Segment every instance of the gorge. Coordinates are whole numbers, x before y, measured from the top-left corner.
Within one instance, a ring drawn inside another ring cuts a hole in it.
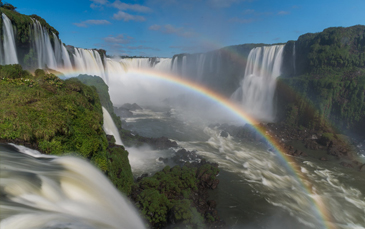
[[[150,227],[157,228],[188,226],[199,228],[364,228],[365,192],[364,184],[365,94],[365,26],[329,28],[319,33],[301,35],[298,40],[280,44],[246,44],[227,47],[204,53],[174,55],[172,58],[146,57],[126,58],[108,56],[105,50],[77,48],[61,42],[58,31],[37,15],[28,16],[0,7],[1,16],[0,73],[1,106],[0,125],[1,181],[0,185],[1,227],[12,228],[81,228],[136,228]],[[130,116],[116,115],[124,103],[137,103],[139,107],[124,106]],[[120,193],[128,197],[140,209],[138,214]],[[86,158],[96,168],[76,157]]]

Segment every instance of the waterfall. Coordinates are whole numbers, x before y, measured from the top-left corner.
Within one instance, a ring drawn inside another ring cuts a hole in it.
[[[181,75],[186,78],[188,76],[187,71],[188,70],[187,63],[187,57],[184,55],[182,59],[181,68]]]
[[[155,64],[154,69],[158,70],[159,71],[166,72],[170,72],[172,61],[172,59],[170,58],[159,58],[159,62]]]
[[[105,72],[101,57],[99,53],[95,50],[78,48],[74,48],[74,52],[75,68],[79,74],[83,74],[94,75],[98,76],[104,79],[105,81]]]
[[[60,40],[58,38],[54,33],[52,33],[54,41],[54,51],[56,62],[58,66],[59,67],[63,66],[62,55],[62,47],[61,49],[62,44]]]
[[[198,59],[197,66],[197,75],[198,81],[201,81],[203,79],[204,73],[204,63],[205,65],[206,54],[200,54]]]
[[[62,50],[62,58],[64,65],[63,67],[66,69],[71,70],[73,68],[72,65],[69,54],[66,48],[63,44],[61,44]]]
[[[13,27],[11,22],[9,18],[3,13],[2,12],[3,28],[3,35],[4,39],[3,48],[3,52],[4,52],[3,57],[4,59],[0,58],[0,64],[17,64],[18,62],[15,39]]]
[[[0,197],[0,207],[1,211],[0,218],[0,228],[4,229],[41,228],[88,228],[92,229],[101,228],[115,229],[126,228],[146,228],[135,209],[126,198],[122,196],[110,181],[97,169],[85,160],[73,157],[48,157],[28,148],[14,145],[0,145]]]
[[[276,84],[276,79],[281,73],[280,71],[282,63],[282,56],[284,45],[274,45],[270,46],[258,47],[251,50],[249,54],[244,77],[239,88],[232,94],[231,99],[238,102],[242,106],[244,110],[258,119],[265,121],[272,121],[275,116],[273,101]]]
[[[45,68],[45,67],[53,69],[57,69],[57,62],[56,60],[54,51],[51,44],[49,35],[45,28],[41,25],[39,21],[32,19],[33,21],[34,33],[34,44],[37,55],[38,64],[38,68]]]
[[[107,135],[113,135],[115,139],[115,144],[119,145],[123,145],[122,141],[119,134],[118,130],[109,113],[104,107],[102,107],[103,113],[103,123],[104,121],[103,128]]]

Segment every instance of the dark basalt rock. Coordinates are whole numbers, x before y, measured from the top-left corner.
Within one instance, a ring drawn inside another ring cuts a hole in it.
[[[116,115],[121,117],[124,118],[132,117],[133,115],[133,113],[129,110],[125,108],[122,107],[118,108],[114,107],[114,112]]]
[[[319,160],[323,161],[327,161],[329,160],[325,157],[320,157]]]
[[[316,141],[319,143],[319,144],[324,146],[328,147],[330,143],[330,139],[328,137],[322,136]]]
[[[363,166],[360,166],[359,170],[363,172],[365,172],[365,164],[361,165]]]
[[[177,143],[173,141],[170,141],[168,138],[164,137],[160,137],[158,138],[142,138],[141,141],[142,142],[146,143],[151,146],[153,147],[153,149],[163,150],[164,149],[174,148],[178,147]]]
[[[160,157],[159,156],[158,161],[162,162],[166,164],[167,163],[169,159],[167,158]]]
[[[143,110],[140,106],[135,103],[131,104],[130,103],[126,103],[124,104],[118,109],[122,108],[130,111]]]
[[[229,134],[227,134],[229,133],[225,131],[221,131],[220,136],[226,138],[227,138]]]
[[[187,162],[193,163],[194,162],[196,163],[205,162],[205,160],[197,155],[195,151],[188,151],[185,149],[181,149],[176,152],[174,157],[172,157],[173,162],[179,165],[183,165]]]
[[[340,165],[341,165],[348,168],[354,168],[354,166],[352,164],[344,162],[341,162]]]
[[[314,150],[318,150],[320,147],[315,140],[309,139],[307,140],[305,140],[304,143],[306,148],[309,149]]]

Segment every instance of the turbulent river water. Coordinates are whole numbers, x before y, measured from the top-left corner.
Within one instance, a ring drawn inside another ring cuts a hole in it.
[[[118,192],[114,186],[102,173],[89,163],[84,160],[74,157],[59,157],[43,155],[37,151],[21,146],[0,144],[0,207],[1,211],[0,218],[0,229],[90,229],[103,228],[107,229],[134,228],[144,228],[144,224],[133,206]]]
[[[190,150],[195,150],[200,155],[213,162],[217,162],[221,171],[219,175],[220,183],[218,189],[211,192],[211,197],[218,201],[218,212],[230,227],[237,228],[328,228],[326,227],[356,229],[365,228],[365,179],[364,174],[354,170],[340,167],[337,161],[319,162],[318,157],[318,152],[309,153],[308,157],[294,159],[302,173],[298,175],[307,177],[311,192],[307,191],[295,175],[290,175],[281,160],[265,146],[258,143],[239,141],[230,136],[226,138],[221,137],[218,129],[208,127],[208,123],[203,120],[192,120],[171,108],[148,108],[141,111],[135,111],[134,116],[126,119],[130,129],[141,135],[149,137],[157,137],[164,136],[177,141],[180,146]],[[155,159],[160,156],[168,156],[167,152],[150,151],[150,156],[137,164],[132,164],[133,171],[137,175],[143,172],[148,168],[151,173],[161,168],[165,165]],[[327,213],[329,221],[325,223],[322,216],[325,212],[313,203],[312,199],[320,200]],[[131,157],[142,157],[137,154],[142,154],[143,150],[134,149],[130,154]]]

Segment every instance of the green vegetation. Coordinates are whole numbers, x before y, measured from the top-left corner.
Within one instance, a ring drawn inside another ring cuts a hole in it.
[[[23,70],[20,65],[0,66],[0,139],[8,141],[20,142],[26,142],[37,146],[44,154],[62,155],[71,153],[88,159],[106,173],[117,187],[126,194],[130,193],[133,179],[128,159],[128,152],[121,146],[109,145],[105,134],[102,128],[103,116],[99,97],[95,89],[82,84],[78,79],[74,78],[63,81],[53,74],[46,74],[43,70],[37,69],[34,76]]]
[[[128,152],[121,146],[114,146],[116,145],[110,146],[107,149],[108,167],[108,171],[107,175],[112,182],[117,188],[119,190],[127,195],[130,195],[132,186],[134,182],[130,164],[128,158]]]
[[[206,219],[199,213],[193,200],[198,192],[198,187],[202,181],[202,176],[212,181],[215,180],[219,171],[216,167],[206,164],[197,168],[187,163],[184,167],[176,166],[171,169],[168,165],[161,171],[150,177],[146,177],[140,180],[133,188],[133,193],[132,197],[136,202],[138,206],[147,220],[153,228],[160,228],[164,226],[168,223],[175,223],[177,228],[180,225],[184,225],[184,228],[205,228],[204,223],[209,223],[214,221],[214,218],[208,214]]]
[[[346,28],[340,27],[327,28],[323,32],[314,34],[306,34],[299,37],[296,43],[297,49],[297,53],[301,55],[298,57],[298,66],[300,73],[310,72],[311,73],[316,73],[323,70],[336,70],[355,67],[365,67],[365,26],[359,25]]]
[[[36,51],[32,48],[35,41],[34,27],[33,22],[33,18],[39,21],[41,25],[50,35],[51,44],[54,46],[54,38],[52,35],[53,32],[58,38],[59,32],[51,26],[42,18],[36,15],[31,15],[29,16],[21,14],[15,11],[16,7],[12,8],[5,3],[0,9],[0,14],[3,13],[10,19],[13,25],[15,34],[15,42],[16,42],[18,58],[21,65],[27,69],[31,69],[34,70],[35,66],[38,66]],[[0,39],[4,40],[3,39],[2,30],[3,23],[2,18],[0,18]]]
[[[346,129],[356,129],[363,124],[365,117],[365,75],[363,71],[351,71],[349,72],[339,72],[317,79],[313,79],[311,75],[307,75],[298,77],[280,79],[278,83],[278,88],[277,92],[282,110],[286,110],[286,123],[294,125],[302,125],[308,128],[320,130],[326,128],[327,123],[324,121],[328,120],[338,127]],[[337,74],[342,74],[341,78]]]
[[[291,70],[293,62],[288,61],[284,61],[284,77],[279,78],[277,92],[279,105],[278,109],[282,120],[291,125],[303,126],[312,129],[327,131],[331,131],[331,125],[347,130],[355,131],[361,134],[365,134],[364,130],[365,126],[365,57],[364,53],[365,49],[365,26],[356,25],[352,27],[344,28],[340,27],[336,28],[329,28],[320,33],[303,35],[295,42],[297,55],[296,62],[296,72]],[[292,53],[294,42],[290,41],[284,55],[284,59],[288,60],[292,57]]]
[[[121,136],[123,132],[122,128],[122,124],[120,118],[114,112],[113,105],[110,99],[109,93],[109,89],[105,82],[104,83],[103,79],[97,76],[83,75],[82,74],[77,77],[80,81],[86,85],[90,86],[95,87],[100,99],[100,101],[103,107],[108,111],[112,118],[119,131]]]

